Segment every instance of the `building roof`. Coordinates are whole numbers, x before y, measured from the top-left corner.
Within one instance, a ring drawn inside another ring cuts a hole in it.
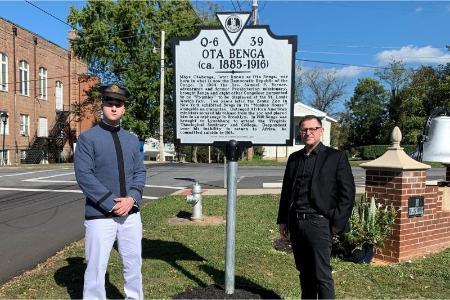
[[[28,32],[34,36],[39,38],[49,43],[54,45],[67,52],[70,53],[70,50],[67,49],[45,38],[40,35],[35,33],[30,30],[11,21],[5,18],[0,16],[0,20],[2,20],[8,23],[9,23],[15,27],[16,27]]]
[[[327,113],[300,102],[298,102],[294,104],[294,117],[302,117],[306,115],[314,115],[320,118],[325,119],[331,122],[337,123],[338,121],[335,119],[327,115]]]

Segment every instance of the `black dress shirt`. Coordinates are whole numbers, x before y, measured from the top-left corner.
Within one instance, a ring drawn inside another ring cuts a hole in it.
[[[319,151],[323,151],[326,147],[320,142],[307,156],[305,149],[303,149],[300,161],[298,167],[297,174],[295,182],[295,211],[303,213],[317,213],[313,203],[311,201],[311,185],[313,173],[318,154]]]

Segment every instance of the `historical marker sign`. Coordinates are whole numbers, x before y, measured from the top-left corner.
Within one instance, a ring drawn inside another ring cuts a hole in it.
[[[202,28],[196,37],[185,39],[177,39],[174,44],[175,66],[175,82],[176,140],[182,144],[212,144],[216,142],[227,142],[231,140],[251,142],[257,145],[292,145],[293,135],[293,115],[294,71],[297,36],[274,36],[268,26],[245,26],[249,17],[249,13],[217,13],[223,27]]]

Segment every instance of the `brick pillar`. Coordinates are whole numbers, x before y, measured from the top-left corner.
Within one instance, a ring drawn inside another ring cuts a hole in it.
[[[385,241],[384,248],[376,252],[376,257],[387,261],[398,262],[408,257],[415,255],[417,251],[416,243],[419,237],[422,233],[417,232],[414,222],[420,218],[412,219],[408,217],[408,200],[410,196],[426,195],[426,170],[400,170],[372,169],[366,170],[366,191],[369,197],[375,196],[377,202],[386,205],[392,205],[399,211],[393,229],[392,235]]]
[[[377,203],[381,203],[384,205],[393,205],[398,212],[391,236],[385,241],[384,248],[377,250],[376,257],[389,261],[397,262],[416,255],[418,251],[424,251],[420,247],[416,247],[423,235],[422,228],[418,228],[415,223],[420,223],[429,216],[410,218],[408,216],[408,201],[410,196],[425,196],[427,191],[426,184],[426,171],[430,166],[416,161],[409,157],[400,146],[402,136],[399,128],[395,127],[391,135],[392,146],[380,157],[372,161],[361,164],[362,168],[366,169],[366,191],[369,197],[374,196]],[[437,189],[430,192],[437,193]],[[429,201],[433,204],[437,201]]]

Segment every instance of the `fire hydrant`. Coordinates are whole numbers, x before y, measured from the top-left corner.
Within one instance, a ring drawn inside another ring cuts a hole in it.
[[[196,181],[193,185],[191,195],[187,195],[186,199],[187,203],[193,205],[192,212],[191,220],[196,221],[203,220],[202,209],[202,197],[201,192],[202,194],[202,188]]]

